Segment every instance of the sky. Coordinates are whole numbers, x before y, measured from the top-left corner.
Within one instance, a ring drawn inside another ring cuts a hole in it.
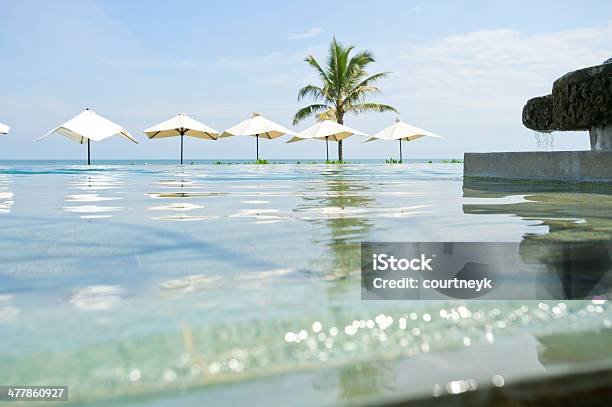
[[[404,145],[404,158],[461,158],[464,152],[536,150],[535,134],[521,125],[521,108],[529,98],[550,93],[553,80],[569,71],[598,64],[612,56],[612,1],[384,1],[230,1],[218,2],[186,1],[0,0],[0,121],[13,127],[8,135],[0,137],[0,159],[80,159],[87,148],[56,134],[34,144],[33,140],[88,108],[127,128],[141,143],[137,145],[116,137],[92,146],[94,159],[173,159],[179,155],[179,139],[147,140],[142,130],[182,112],[220,131],[248,118],[255,111],[290,128],[294,112],[306,103],[296,101],[300,86],[318,83],[316,74],[303,60],[309,53],[322,60],[334,35],[341,42],[372,51],[377,61],[369,66],[369,73],[391,71],[390,77],[378,84],[382,93],[372,100],[396,106],[403,121],[442,135],[442,139],[423,138]],[[218,159],[253,158],[256,141],[249,137],[234,137],[217,141],[185,139],[185,159]],[[324,158],[325,144],[315,139],[286,145],[282,139],[260,141],[261,158]],[[397,144],[381,141],[363,144],[361,137],[345,140],[345,158],[387,158],[397,155]],[[366,133],[374,133],[394,123],[397,113],[348,116],[344,123]],[[554,150],[589,150],[588,133],[554,132]],[[292,128],[299,132],[315,122],[309,119]]]

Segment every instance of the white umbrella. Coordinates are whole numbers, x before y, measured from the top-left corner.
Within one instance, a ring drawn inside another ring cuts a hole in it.
[[[366,134],[331,120],[323,120],[303,131],[299,133],[287,142],[290,143],[310,139],[326,140],[326,148],[327,160],[329,160],[328,140],[339,141],[354,135],[368,136]]]
[[[403,122],[399,119],[396,119],[396,122],[392,125],[375,134],[363,142],[367,142],[379,139],[382,140],[399,140],[400,156],[400,163],[402,160],[402,148],[401,141],[412,141],[426,136],[440,138],[442,137],[429,131],[424,130]]]
[[[180,163],[183,164],[183,140],[184,136],[188,136],[205,139],[217,140],[220,132],[192,118],[184,113],[180,113],[180,114],[172,118],[147,129],[143,131],[149,139],[179,136],[181,137],[181,156]]]
[[[8,134],[9,130],[10,130],[10,126],[6,125],[2,123],[0,123],[0,134]]]
[[[55,128],[36,140],[37,141],[51,134],[56,132],[65,136],[71,140],[81,144],[87,143],[88,147],[88,165],[90,165],[91,158],[90,141],[101,141],[114,135],[119,135],[135,143],[138,143],[127,130],[115,123],[97,114],[91,110],[87,109],[72,119]]]
[[[280,125],[265,118],[258,113],[253,113],[252,117],[224,131],[219,137],[221,138],[241,135],[246,136],[256,136],[256,155],[258,161],[259,159],[258,150],[259,138],[272,139],[277,138],[286,134],[293,135],[294,132]]]

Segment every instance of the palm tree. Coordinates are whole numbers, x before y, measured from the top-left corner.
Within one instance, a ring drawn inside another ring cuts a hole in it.
[[[320,120],[324,118],[330,118],[344,125],[344,115],[348,113],[359,114],[370,112],[398,112],[394,107],[383,104],[367,102],[368,97],[381,93],[374,83],[388,76],[389,72],[382,72],[369,76],[365,68],[369,64],[375,61],[370,51],[364,51],[351,55],[355,46],[344,46],[334,38],[330,45],[327,65],[323,68],[311,54],[304,60],[316,70],[322,82],[321,86],[307,85],[298,92],[298,101],[308,97],[312,99],[314,103],[299,110],[295,115],[293,121],[294,125],[310,116],[314,116]],[[342,148],[342,141],[338,141],[338,160],[343,161]]]

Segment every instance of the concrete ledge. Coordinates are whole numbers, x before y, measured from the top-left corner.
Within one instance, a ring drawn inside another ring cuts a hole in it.
[[[557,152],[511,152],[489,153],[464,153],[464,177],[509,179],[516,180],[530,180],[574,182],[612,183],[612,151],[561,151]]]

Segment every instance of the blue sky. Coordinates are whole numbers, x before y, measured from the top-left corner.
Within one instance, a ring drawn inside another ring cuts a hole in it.
[[[521,125],[521,108],[528,98],[549,93],[553,80],[571,70],[600,63],[612,55],[612,1],[534,1],[389,1],[374,3],[367,1],[237,1],[215,2],[189,1],[0,1],[0,51],[2,68],[0,72],[0,121],[13,127],[10,135],[0,137],[0,159],[37,158],[83,158],[84,148],[58,135],[33,144],[34,139],[88,107],[125,127],[142,141],[138,146],[117,138],[95,145],[94,158],[176,158],[179,139],[147,140],[140,131],[182,111],[221,131],[257,112],[288,127],[299,105],[296,98],[299,87],[317,79],[303,60],[309,53],[323,59],[331,37],[373,52],[377,60],[370,72],[393,71],[391,78],[379,84],[383,92],[376,100],[397,106],[404,121],[445,136],[443,140],[421,139],[404,146],[406,157],[460,157],[466,151],[535,150],[535,135]],[[237,137],[215,142],[187,138],[185,158],[251,158],[254,154],[254,139]],[[260,142],[262,158],[315,158],[324,156],[324,142],[310,141],[286,145],[283,139]],[[396,143],[379,142],[364,144],[356,137],[345,142],[345,158],[382,158],[396,155]],[[347,125],[372,133],[392,124],[396,114],[370,115],[346,118]],[[588,133],[556,133],[554,140],[556,150],[588,149]],[[299,131],[312,124],[310,120],[295,127]]]

